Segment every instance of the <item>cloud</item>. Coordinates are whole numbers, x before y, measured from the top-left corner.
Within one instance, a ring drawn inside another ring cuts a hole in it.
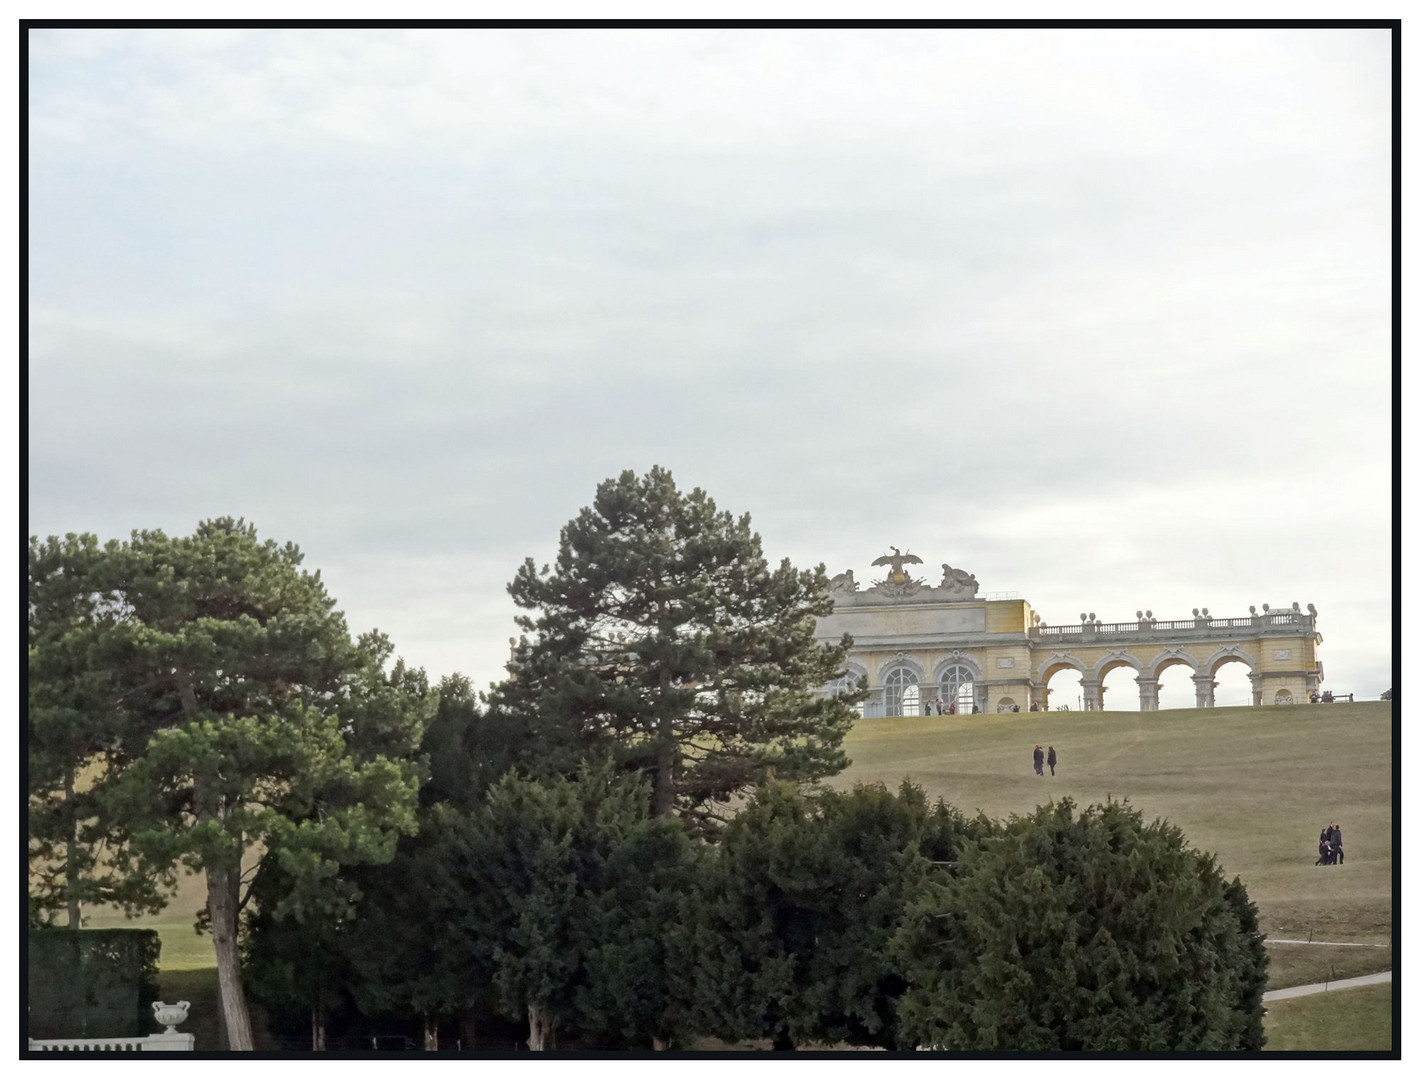
[[[550,556],[560,527],[609,475],[661,463],[735,512],[751,511],[771,556],[860,568],[892,542],[974,570],[987,588],[1015,588],[1052,615],[1314,599],[1322,611],[1327,671],[1366,690],[1389,666],[1389,38],[1380,32],[166,31],[51,31],[31,34],[30,531],[188,529],[203,515],[239,513],[312,552],[357,627],[378,622],[416,662],[496,678],[513,624],[504,585],[523,555]]]

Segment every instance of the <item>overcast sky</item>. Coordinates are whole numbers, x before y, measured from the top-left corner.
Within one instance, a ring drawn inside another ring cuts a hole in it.
[[[206,516],[246,516],[267,536],[300,544],[357,631],[377,626],[433,677],[460,670],[482,687],[501,676],[515,611],[504,587],[523,558],[551,559],[559,531],[609,475],[659,464],[755,523],[769,557],[871,577],[869,562],[892,545],[975,573],[985,592],[1017,591],[1052,623],[1103,618],[1245,615],[1249,605],[1316,604],[1328,688],[1372,698],[1391,684],[1390,39],[1386,31],[1014,31],[42,31],[29,34],[29,532],[125,536],[136,527],[187,533]],[[1125,679],[1107,704],[1127,708]]]

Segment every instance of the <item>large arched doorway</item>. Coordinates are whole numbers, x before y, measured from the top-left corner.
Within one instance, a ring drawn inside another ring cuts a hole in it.
[[[962,664],[951,664],[940,673],[941,695],[944,709],[955,703],[957,713],[971,713],[975,702],[975,676],[971,669]]]
[[[1160,668],[1157,675],[1159,686],[1159,710],[1189,708],[1197,707],[1196,688],[1193,678],[1195,671],[1186,661],[1180,660],[1170,662]]]
[[[923,714],[920,688],[917,674],[908,667],[899,666],[890,670],[883,679],[885,715],[890,716]]]
[[[1102,709],[1114,711],[1140,711],[1140,689],[1138,681],[1139,671],[1128,662],[1123,661],[1107,666],[1101,671]]]
[[[1253,702],[1253,688],[1250,676],[1252,669],[1248,662],[1242,657],[1230,657],[1222,660],[1214,669],[1214,707],[1241,706],[1251,706]]]
[[[1082,672],[1073,666],[1061,665],[1046,671],[1043,679],[1046,689],[1046,703],[1048,710],[1079,710],[1083,708],[1084,703],[1081,685]]]
[[[825,690],[826,696],[833,697],[841,696],[855,691],[867,684],[867,675],[863,672],[850,667],[842,676],[828,684]],[[860,701],[854,708],[860,717],[865,716],[866,702]]]

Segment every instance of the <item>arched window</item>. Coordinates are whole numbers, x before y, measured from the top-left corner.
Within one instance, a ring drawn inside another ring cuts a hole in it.
[[[956,712],[960,714],[971,712],[975,700],[974,687],[974,677],[970,669],[963,665],[955,664],[944,669],[941,678],[941,694],[944,704],[956,702]]]
[[[920,693],[917,676],[913,671],[905,667],[895,667],[884,677],[884,685],[885,715],[921,715]]]
[[[1286,689],[1278,690],[1275,696],[1275,704],[1280,705],[1292,705],[1294,701],[1293,696],[1290,691]]]
[[[826,688],[826,695],[830,697],[836,697],[858,690],[865,680],[865,676],[850,669],[841,677],[830,682]],[[860,702],[855,708],[859,716],[865,716],[865,702]]]

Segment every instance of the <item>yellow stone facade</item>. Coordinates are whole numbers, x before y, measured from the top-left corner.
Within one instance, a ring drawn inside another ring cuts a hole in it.
[[[1151,612],[1138,611],[1134,621],[1107,623],[1083,613],[1080,624],[1046,625],[1024,599],[979,597],[976,578],[943,564],[943,583],[935,587],[912,577],[902,564],[922,560],[896,552],[877,561],[892,567],[883,580],[861,591],[851,571],[834,577],[830,591],[836,610],[818,621],[816,635],[823,642],[837,641],[845,632],[853,637],[845,678],[823,690],[840,693],[852,682],[869,688],[865,716],[929,713],[937,700],[954,703],[958,711],[993,712],[1050,708],[1048,681],[1064,668],[1079,672],[1084,708],[1103,708],[1104,676],[1121,666],[1134,670],[1142,712],[1158,709],[1159,674],[1170,666],[1185,666],[1192,673],[1198,707],[1212,707],[1218,669],[1229,662],[1248,666],[1255,704],[1306,703],[1323,681],[1315,608],[1250,608],[1248,616],[1216,618],[1204,608],[1181,620],[1156,620]]]

